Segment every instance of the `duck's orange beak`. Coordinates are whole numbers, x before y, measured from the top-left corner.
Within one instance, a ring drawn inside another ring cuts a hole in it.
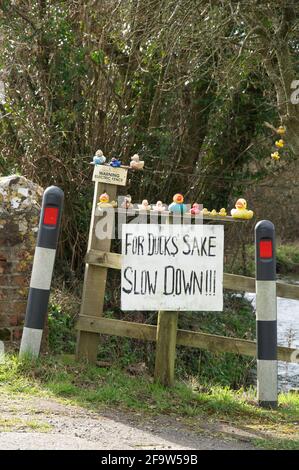
[[[104,194],[100,196],[100,202],[106,203],[109,202],[109,196],[105,194]]]
[[[182,203],[184,200],[184,199],[183,195],[179,194],[176,194],[174,197],[174,201],[178,203]]]

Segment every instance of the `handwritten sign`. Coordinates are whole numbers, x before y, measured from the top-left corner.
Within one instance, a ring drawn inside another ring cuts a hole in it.
[[[223,269],[224,233],[222,225],[185,225],[123,224],[122,241],[121,298],[121,310],[171,310],[194,311],[223,311]]]
[[[121,167],[117,168],[106,165],[96,165],[94,168],[93,176],[92,180],[95,181],[108,184],[112,184],[124,186],[126,185],[127,175],[127,169]]]

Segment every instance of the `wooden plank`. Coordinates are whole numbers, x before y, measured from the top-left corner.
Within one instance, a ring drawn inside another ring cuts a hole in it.
[[[276,284],[277,292],[277,296],[280,297],[292,299],[299,300],[299,285],[291,284],[279,281]]]
[[[230,216],[222,217],[224,216],[216,216],[208,215],[200,216],[186,213],[183,217],[186,219],[189,218],[192,220],[194,219],[211,221],[224,222],[232,222],[236,223],[249,222],[245,219],[237,219]],[[120,207],[116,209],[118,213],[127,214],[129,218],[130,216],[134,216],[140,213],[144,213],[144,211],[134,207],[128,210]],[[164,217],[170,217],[174,215],[167,210],[160,212],[155,211],[151,210],[146,213],[148,216],[156,214],[157,215],[161,215]],[[181,217],[179,214],[175,217]]]
[[[135,322],[131,322],[113,319],[104,318],[104,317],[99,318],[82,315],[79,318],[76,328],[86,331],[99,333],[109,335],[113,335],[123,337],[127,337],[139,340],[150,341],[155,342],[156,340],[157,327],[154,325],[149,325]]]
[[[85,262],[89,264],[100,266],[108,268],[116,269],[120,270],[121,268],[121,254],[114,253],[101,251],[92,249],[90,249],[87,253],[85,258]]]
[[[256,342],[237,338],[209,334],[200,332],[196,332],[178,329],[177,332],[177,345],[201,349],[205,349],[215,353],[220,353],[227,352],[242,355],[256,357]],[[130,338],[147,341],[156,341],[157,333],[157,326],[150,325],[113,319],[108,319],[103,317],[99,318],[87,316],[80,316],[77,328],[91,332]],[[295,362],[294,357],[297,350],[293,348],[278,346],[278,360],[289,362]]]
[[[115,269],[121,269],[121,255],[116,253],[111,253],[95,250],[90,250],[86,256],[86,262],[105,267]],[[232,274],[224,273],[224,288],[235,291],[255,292],[255,278]],[[280,297],[299,300],[299,285],[285,283],[281,281],[277,281],[277,296]]]
[[[160,311],[158,315],[156,346],[155,364],[154,381],[165,386],[173,386],[174,384],[175,361],[176,351],[177,326],[178,320],[178,312],[166,311]]]
[[[223,285],[225,289],[232,290],[251,292],[255,292],[255,278],[248,277],[234,274],[224,273]]]
[[[98,317],[102,315],[103,310],[107,273],[107,266],[96,264],[86,264],[85,271],[82,298],[80,315],[86,315]],[[95,182],[94,196],[89,236],[88,245],[88,251],[93,250],[99,250],[105,252],[110,251],[111,241],[111,237],[107,236],[104,240],[97,239],[95,231],[97,222],[100,220],[100,216],[96,215],[96,211],[99,195],[105,191],[109,194],[111,200],[116,199],[117,191],[117,186]],[[76,352],[77,358],[86,359],[90,362],[96,362],[99,340],[99,335],[94,332],[82,331],[78,331]]]

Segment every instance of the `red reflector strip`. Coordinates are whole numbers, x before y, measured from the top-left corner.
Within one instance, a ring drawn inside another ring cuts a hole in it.
[[[46,207],[44,213],[43,224],[47,225],[51,225],[53,226],[57,224],[59,209],[55,207]]]
[[[273,249],[272,240],[270,239],[260,240],[259,250],[260,252],[260,258],[272,258],[273,256]]]

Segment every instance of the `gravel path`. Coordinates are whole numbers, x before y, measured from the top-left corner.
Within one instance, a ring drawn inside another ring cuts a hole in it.
[[[55,400],[21,397],[10,397],[6,395],[0,395],[0,449],[83,449],[110,450],[155,449],[160,450],[236,449],[254,449],[250,442],[250,438],[255,437],[246,432],[236,428],[232,428],[223,423],[211,426],[198,422],[198,426],[189,426],[178,418],[166,416],[145,418],[140,414],[119,412],[115,410],[109,410],[94,412],[75,406],[63,404]]]

